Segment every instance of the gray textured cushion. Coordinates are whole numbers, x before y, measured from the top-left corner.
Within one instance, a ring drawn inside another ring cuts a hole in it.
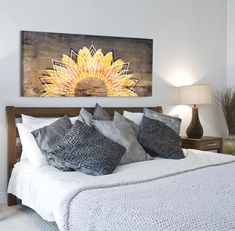
[[[80,111],[80,115],[84,123],[85,122],[88,126],[92,127],[92,123],[94,119],[97,120],[110,120],[108,121],[112,120],[112,116],[108,113],[98,104],[96,104],[93,115],[84,108],[83,107]]]
[[[178,134],[180,133],[181,119],[180,119],[176,117],[171,116],[163,114],[164,113],[159,113],[147,108],[144,108],[144,116],[148,117],[148,118],[157,120],[162,122],[172,129]]]
[[[43,152],[46,152],[52,148],[53,148],[58,145],[58,144],[65,135],[68,130],[72,127],[72,124],[68,116],[64,116],[64,117],[59,119],[47,126],[45,126],[39,129],[32,131],[32,133],[36,140],[38,144],[38,145]]]
[[[132,121],[120,114],[119,112],[115,111],[114,114],[113,121],[120,122],[129,122],[135,130],[136,132],[137,135],[139,131],[139,126]]]
[[[94,129],[79,121],[76,121],[75,123],[62,140],[60,144],[54,149],[47,153],[59,166],[64,166],[71,169],[76,170],[82,171],[84,173],[92,175],[98,175],[111,174],[120,162],[120,161],[126,150],[123,146],[109,139]]]
[[[91,127],[92,125],[93,118],[92,114],[88,112],[85,108],[81,108],[80,113],[80,117],[81,115],[82,119],[85,123],[87,125]]]
[[[159,156],[165,158],[173,159],[177,159],[184,158],[184,155],[182,150],[180,147],[180,138],[178,134],[162,122],[157,120],[151,119],[145,116],[144,116],[140,127],[138,140],[145,150],[147,152],[152,156]]]
[[[95,108],[93,114],[93,119],[98,120],[109,120],[111,121],[113,119],[111,115],[97,103],[95,106]]]
[[[121,164],[128,164],[133,162],[142,161],[146,160],[151,158],[144,150],[142,146],[138,143],[136,131],[130,123],[125,121],[120,122],[114,121],[101,121],[95,120],[94,119],[93,124],[94,128],[104,135],[114,141],[122,145],[126,148],[126,152],[124,156],[122,157]]]

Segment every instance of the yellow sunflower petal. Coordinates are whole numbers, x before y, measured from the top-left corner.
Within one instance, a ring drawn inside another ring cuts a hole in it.
[[[109,68],[111,65],[113,58],[113,56],[112,52],[108,52],[104,57],[103,60],[103,65],[107,68]]]
[[[118,73],[123,67],[124,61],[120,59],[116,60],[110,67],[110,70],[115,73]]]
[[[101,63],[104,57],[101,49],[98,49],[94,55],[93,58],[93,62],[99,64],[97,63]]]
[[[131,87],[134,86],[135,82],[132,80],[126,80],[122,82],[123,86],[127,87]]]
[[[78,65],[82,65],[84,63],[90,63],[90,62],[92,58],[92,57],[89,51],[86,47],[83,47],[83,48],[79,50],[77,58],[77,63]]]

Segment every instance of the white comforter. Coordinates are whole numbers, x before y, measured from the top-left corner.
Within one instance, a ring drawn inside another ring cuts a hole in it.
[[[76,172],[62,172],[50,166],[46,166],[39,168],[33,168],[28,161],[22,161],[16,164],[15,166],[9,183],[8,192],[13,194],[22,199],[22,203],[34,209],[43,219],[50,221],[55,221],[60,229],[64,228],[64,219],[66,204],[71,198],[74,195],[81,189],[103,185],[136,182],[169,175],[190,170],[196,169],[211,165],[215,165],[235,161],[235,157],[233,156],[193,150],[184,150],[186,157],[185,159],[175,160],[170,160],[158,158],[154,160],[134,163],[118,167],[113,174],[102,176],[91,176]]]

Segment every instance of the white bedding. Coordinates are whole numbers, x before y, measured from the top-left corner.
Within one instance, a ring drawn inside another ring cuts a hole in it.
[[[120,166],[111,175],[97,176],[91,176],[78,172],[63,172],[51,166],[44,166],[40,168],[33,168],[28,161],[21,161],[15,165],[9,184],[8,191],[21,199],[23,204],[32,208],[45,220],[58,222],[57,223],[60,228],[60,223],[63,219],[61,211],[64,209],[64,205],[68,195],[70,195],[82,188],[92,186],[106,184],[112,184],[138,181],[148,179],[152,178],[160,177],[181,172],[211,165],[215,165],[229,162],[235,160],[234,156],[191,150],[184,150],[186,158],[178,160],[172,160],[157,158],[153,160],[133,163],[131,164]]]

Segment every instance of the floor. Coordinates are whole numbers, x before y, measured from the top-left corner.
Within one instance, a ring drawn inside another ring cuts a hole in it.
[[[50,223],[45,221],[31,209],[24,206],[20,205],[9,207],[6,205],[0,205],[0,231],[58,231],[58,229],[54,223]]]

